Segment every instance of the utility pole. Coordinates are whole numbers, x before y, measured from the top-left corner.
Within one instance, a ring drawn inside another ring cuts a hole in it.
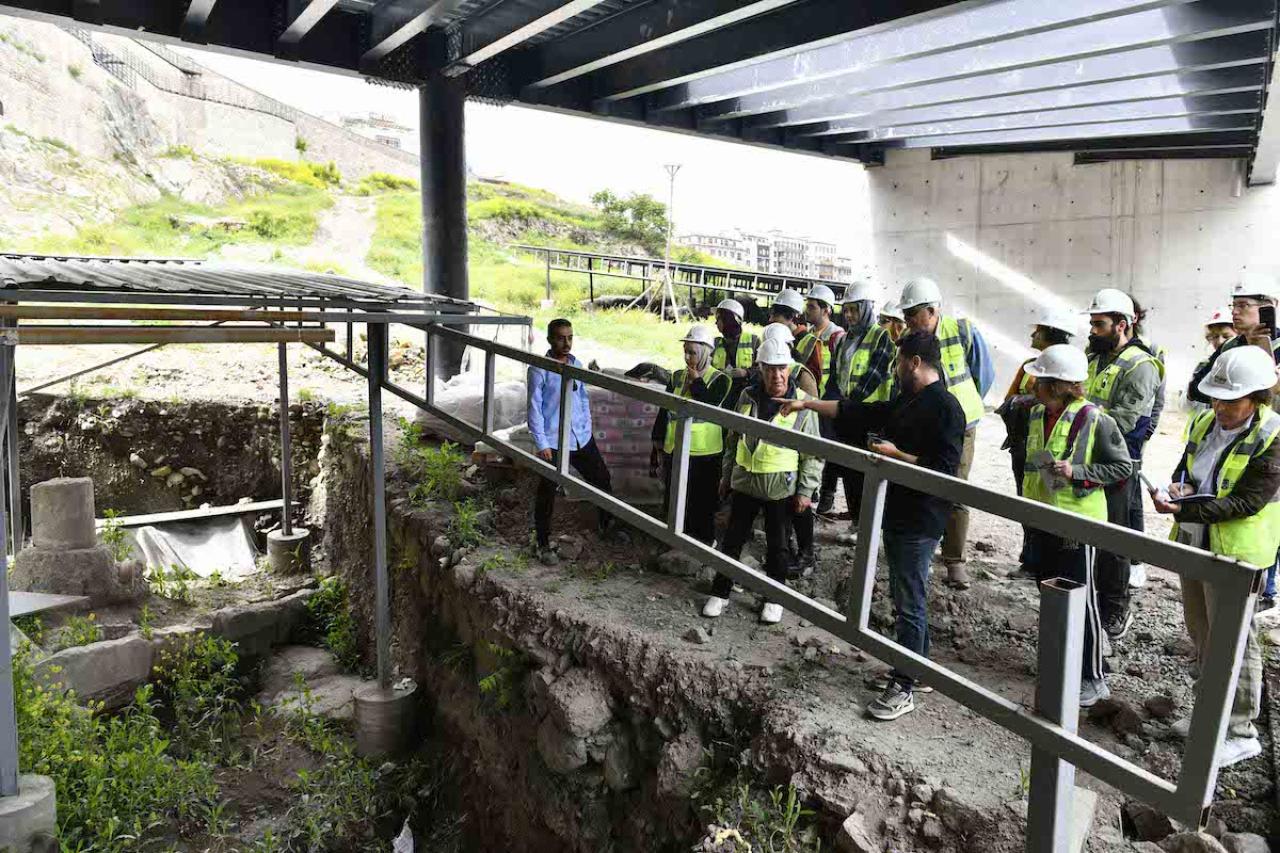
[[[671,277],[671,253],[673,234],[674,188],[676,176],[681,168],[681,164],[668,164],[663,167],[669,175],[669,200],[668,207],[665,261],[665,280],[662,304],[660,310],[660,317],[665,317],[665,305],[667,297],[671,299],[675,321],[679,321],[679,308],[675,298]]]

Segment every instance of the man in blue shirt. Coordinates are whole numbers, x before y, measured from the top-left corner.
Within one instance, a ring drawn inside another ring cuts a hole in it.
[[[538,456],[547,463],[558,464],[561,382],[561,374],[530,366],[527,378],[528,403],[527,412],[528,427]],[[570,398],[569,463],[589,484],[612,495],[610,473],[593,437],[590,406],[586,384],[572,379],[573,387]],[[539,561],[546,565],[557,565],[560,559],[550,543],[550,530],[557,486],[554,480],[542,478],[539,482],[534,505],[534,520]],[[550,348],[546,355],[562,363],[581,367],[580,362],[572,355],[573,329],[568,319],[555,319],[549,323],[547,333]],[[608,528],[610,517],[602,508],[599,512],[599,526],[602,533]]]

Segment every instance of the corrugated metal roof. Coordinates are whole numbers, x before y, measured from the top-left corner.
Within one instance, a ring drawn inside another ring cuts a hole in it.
[[[440,304],[475,307],[471,302],[427,295],[400,285],[375,284],[343,276],[262,265],[234,264],[179,258],[128,258],[0,253],[0,292],[11,289],[84,291],[90,300],[93,292],[136,293],[143,303],[147,294],[190,295],[195,305],[201,296],[246,297],[247,301],[313,299],[335,300],[382,306]]]

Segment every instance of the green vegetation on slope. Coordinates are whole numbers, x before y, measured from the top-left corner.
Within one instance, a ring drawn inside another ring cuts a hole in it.
[[[311,244],[317,225],[319,212],[333,204],[329,192],[301,184],[288,184],[217,208],[191,203],[169,195],[152,203],[127,208],[111,223],[86,225],[73,236],[51,235],[34,241],[29,250],[40,252],[59,252],[102,255],[174,255],[202,257],[230,244],[271,242],[292,245]]]

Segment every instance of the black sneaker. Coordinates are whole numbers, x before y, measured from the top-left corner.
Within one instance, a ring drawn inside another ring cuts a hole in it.
[[[1258,597],[1256,605],[1256,612],[1261,612],[1272,609],[1276,603],[1275,597],[1263,595]]]
[[[1133,616],[1132,611],[1127,611],[1123,614],[1117,613],[1113,613],[1103,619],[1103,626],[1106,633],[1112,640],[1120,640],[1126,635],[1133,623]]]
[[[827,515],[831,513],[834,508],[834,504],[835,498],[834,493],[821,493],[816,509],[817,514],[822,515]]]

